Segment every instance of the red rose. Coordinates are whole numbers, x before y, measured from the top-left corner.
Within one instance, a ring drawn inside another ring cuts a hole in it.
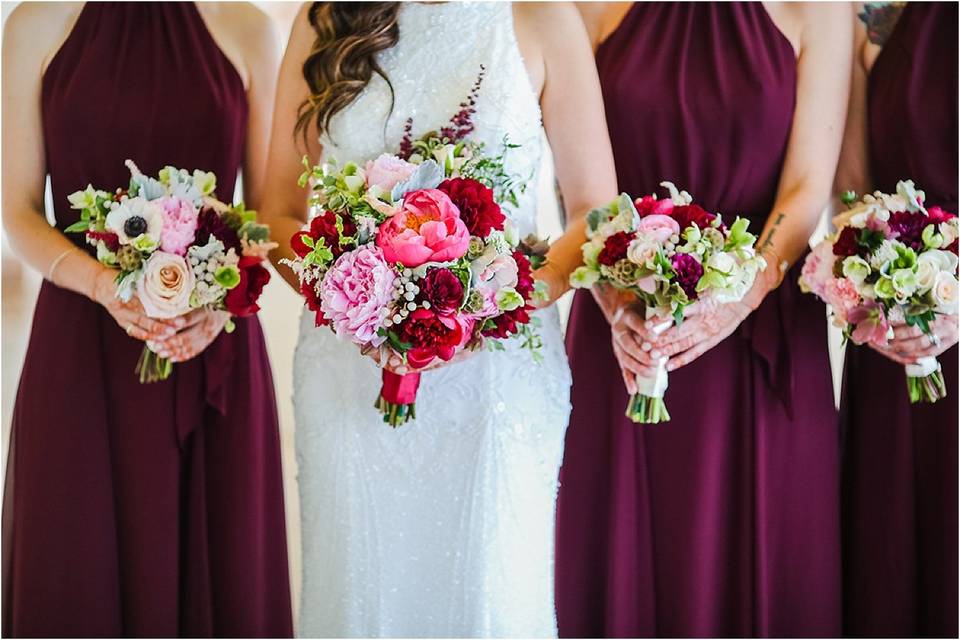
[[[843,228],[834,243],[833,248],[833,254],[839,256],[850,256],[857,255],[859,250],[858,239],[859,241],[860,230],[854,227],[847,226]]]
[[[303,282],[300,287],[300,291],[306,301],[307,308],[315,313],[315,324],[317,327],[326,326],[330,323],[321,311],[321,302],[316,290],[316,286],[317,282],[309,283]]]
[[[324,245],[331,250],[335,258],[340,256],[350,246],[340,246],[341,235],[336,226],[337,213],[327,210],[312,219],[309,230],[299,231],[291,237],[291,248],[301,259],[313,250],[303,242],[303,237],[308,235],[314,242],[324,239]],[[344,237],[353,237],[356,232],[355,222],[343,216],[341,216]]]
[[[255,314],[260,308],[257,302],[265,286],[270,281],[270,272],[262,266],[260,258],[245,256],[240,258],[238,265],[240,272],[240,281],[237,286],[227,292],[225,299],[226,309],[236,317],[245,317]]]
[[[627,251],[630,244],[635,237],[635,233],[631,232],[618,232],[605,239],[604,247],[598,255],[598,262],[603,265],[608,266],[613,266],[617,262],[627,257]]]
[[[709,212],[696,204],[690,204],[674,207],[670,214],[677,222],[682,230],[687,228],[691,225],[695,225],[699,228],[702,229],[712,226],[712,222],[716,219],[716,215]]]
[[[460,307],[463,301],[464,290],[461,280],[450,269],[438,268],[430,271],[420,283],[420,290],[424,299],[430,302],[431,308],[441,315],[449,315],[455,313]]]
[[[483,238],[487,237],[491,230],[503,230],[505,217],[495,200],[491,189],[476,180],[467,178],[455,178],[446,180],[439,185],[438,189],[446,193],[459,210],[461,218],[471,235]]]
[[[419,308],[409,314],[398,329],[400,341],[413,345],[406,353],[408,363],[415,368],[427,367],[437,356],[446,362],[453,357],[458,346],[463,342],[464,334],[463,328],[454,318],[441,316],[432,310]]]

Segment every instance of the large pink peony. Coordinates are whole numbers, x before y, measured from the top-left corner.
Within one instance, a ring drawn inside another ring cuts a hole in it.
[[[384,342],[385,337],[377,335],[384,317],[383,311],[392,299],[396,274],[384,258],[380,248],[365,245],[353,251],[345,253],[333,264],[324,277],[320,289],[320,310],[339,336],[348,337],[354,342],[361,345],[372,344],[377,347]]]
[[[423,189],[406,194],[399,212],[380,227],[376,240],[376,245],[382,249],[384,258],[391,263],[399,262],[407,267],[416,267],[429,262],[446,262],[461,258],[467,251],[470,238],[467,228],[460,218],[459,210],[445,193],[436,189]]]
[[[416,165],[389,154],[382,154],[373,161],[368,161],[365,168],[367,186],[378,186],[389,192],[398,183],[407,180],[416,168]]]
[[[161,198],[158,202],[162,209],[163,221],[163,227],[161,235],[161,250],[178,255],[185,255],[188,247],[194,242],[198,221],[198,212],[194,205],[188,201],[175,196]]]

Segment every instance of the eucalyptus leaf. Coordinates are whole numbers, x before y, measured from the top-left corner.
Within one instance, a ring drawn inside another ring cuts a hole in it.
[[[444,174],[443,170],[437,162],[431,159],[425,161],[416,168],[408,179],[395,185],[391,193],[391,197],[392,201],[396,202],[402,199],[406,193],[423,189],[432,189],[437,187],[444,179]]]

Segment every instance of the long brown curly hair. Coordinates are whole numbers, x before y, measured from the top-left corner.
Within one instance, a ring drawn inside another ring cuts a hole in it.
[[[315,123],[319,132],[327,131],[332,117],[351,103],[376,73],[386,81],[390,89],[392,110],[393,86],[376,59],[376,53],[394,47],[399,39],[398,15],[400,2],[313,2],[308,13],[308,20],[317,33],[317,38],[302,68],[303,75],[310,89],[311,96],[300,105],[295,130],[306,136],[311,123]]]

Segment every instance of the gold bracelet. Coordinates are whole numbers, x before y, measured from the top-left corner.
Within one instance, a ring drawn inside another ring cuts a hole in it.
[[[53,278],[55,271],[61,262],[68,256],[74,252],[79,251],[78,247],[73,247],[66,250],[59,255],[52,263],[48,271],[47,279],[51,282],[54,282]]]

